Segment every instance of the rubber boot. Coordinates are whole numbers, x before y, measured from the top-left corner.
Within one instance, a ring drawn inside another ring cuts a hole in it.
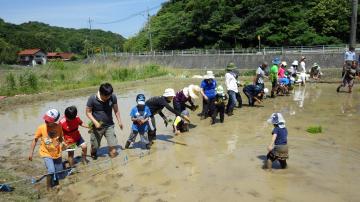
[[[340,89],[342,86],[341,85],[339,86],[338,87],[336,90],[338,93],[340,90]]]
[[[287,164],[286,160],[279,160],[280,164],[282,169],[286,169],[287,168]]]
[[[128,149],[130,145],[130,141],[126,141],[125,148],[126,149]]]
[[[46,177],[46,181],[47,191],[51,191],[50,190],[52,186],[52,176],[51,175],[47,175]]]

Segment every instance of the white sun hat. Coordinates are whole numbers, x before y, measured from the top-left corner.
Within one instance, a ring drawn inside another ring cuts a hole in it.
[[[208,71],[207,71],[205,76],[204,74],[204,79],[214,79],[215,77],[213,71]]]
[[[273,113],[267,121],[269,123],[278,125],[281,128],[285,128],[285,122],[286,122],[284,118],[281,113]]]
[[[296,60],[294,60],[292,64],[294,66],[298,66],[298,61]]]
[[[175,96],[175,92],[174,89],[170,88],[166,88],[168,89],[165,89],[163,96],[166,97],[174,97]]]

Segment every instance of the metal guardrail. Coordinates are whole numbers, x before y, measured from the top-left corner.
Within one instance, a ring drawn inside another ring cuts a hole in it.
[[[151,51],[125,52],[105,53],[108,57],[109,55],[116,56],[174,56],[178,55],[182,56],[215,55],[256,55],[279,54],[303,54],[310,53],[314,54],[337,53],[344,53],[348,49],[347,45],[341,46],[327,46],[303,46],[281,47],[265,47],[259,50],[254,48],[242,49],[228,49],[224,50],[206,49],[182,50],[173,50]]]

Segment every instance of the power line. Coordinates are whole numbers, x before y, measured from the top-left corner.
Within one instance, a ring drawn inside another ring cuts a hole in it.
[[[117,20],[106,22],[96,22],[93,24],[110,24],[119,23],[130,19],[139,15],[143,15],[141,14],[148,12],[152,10],[154,10],[161,7],[161,5],[160,5],[153,7],[136,13],[135,13],[123,18]]]

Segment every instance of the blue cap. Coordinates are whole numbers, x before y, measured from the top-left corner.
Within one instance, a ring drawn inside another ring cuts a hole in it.
[[[272,61],[272,63],[277,65],[280,64],[281,61],[280,60],[277,56],[276,59],[275,57]]]

